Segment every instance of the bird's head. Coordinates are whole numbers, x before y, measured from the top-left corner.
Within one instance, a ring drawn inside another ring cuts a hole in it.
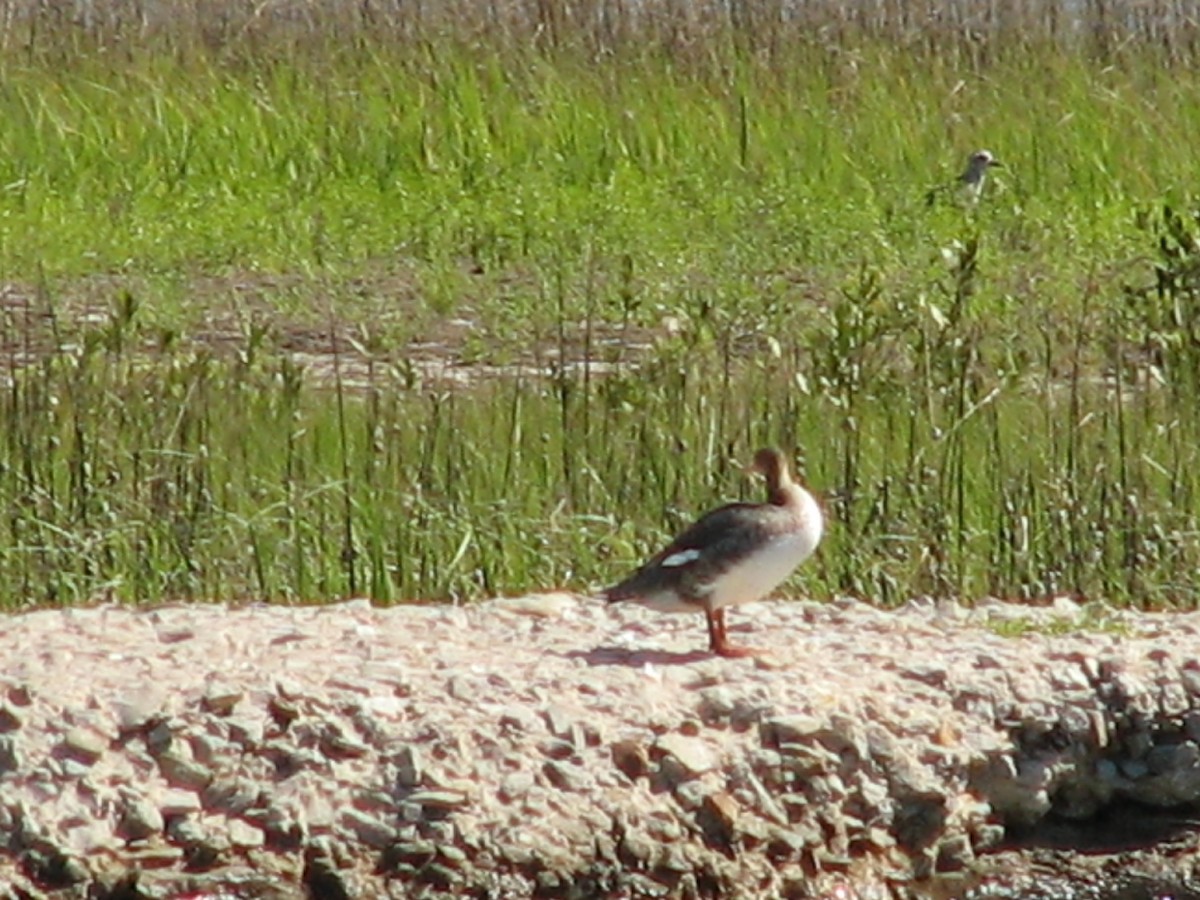
[[[995,158],[991,152],[985,149],[977,151],[970,156],[967,169],[963,176],[966,181],[977,181],[991,168],[1004,168],[1004,164]]]
[[[761,448],[755,454],[752,462],[747,468],[747,472],[760,474],[764,476],[770,493],[774,494],[784,485],[791,483],[791,479],[787,457],[781,452],[774,448]]]

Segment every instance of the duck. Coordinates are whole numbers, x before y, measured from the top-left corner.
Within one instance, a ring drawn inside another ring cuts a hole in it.
[[[792,478],[786,456],[775,448],[758,449],[748,470],[765,476],[767,497],[764,503],[735,502],[719,507],[702,516],[625,579],[601,592],[607,603],[633,602],[660,612],[702,612],[706,617],[710,651],[718,656],[732,658],[758,655],[758,649],[732,644],[727,637],[725,613],[728,607],[754,602],[768,595],[816,550],[825,528],[822,510],[814,496]]]
[[[952,184],[940,186],[930,190],[926,196],[927,204],[932,205],[939,194],[951,190],[956,191],[961,199],[969,205],[977,203],[982,193],[988,172],[993,168],[1005,168],[1004,164],[995,157],[989,150],[981,149],[971,154],[964,170]]]

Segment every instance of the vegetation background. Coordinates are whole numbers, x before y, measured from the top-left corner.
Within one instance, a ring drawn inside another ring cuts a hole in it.
[[[829,538],[791,590],[895,604],[917,595],[1045,599],[1059,594],[1147,607],[1195,607],[1200,596],[1200,217],[1200,29],[1186,2],[826,2],[822,0],[537,0],[410,2],[9,3],[0,8],[0,599],[10,608],[101,599],[446,600],[560,586],[583,590],[618,578],[669,533],[718,500],[758,493],[737,468],[760,443],[786,446],[828,506]],[[928,189],[951,181],[980,146],[1004,161],[977,206]]]

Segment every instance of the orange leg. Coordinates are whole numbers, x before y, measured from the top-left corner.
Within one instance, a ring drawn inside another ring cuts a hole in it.
[[[710,650],[717,655],[728,658],[738,658],[757,655],[761,652],[754,648],[736,645],[729,643],[726,631],[725,610],[723,607],[715,610],[706,611],[710,643]]]

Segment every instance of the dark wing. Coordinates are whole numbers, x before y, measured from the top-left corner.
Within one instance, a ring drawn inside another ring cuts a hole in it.
[[[710,512],[690,526],[628,578],[603,593],[611,603],[672,590],[685,600],[701,600],[712,581],[769,541],[775,533],[775,510],[768,505],[733,503]]]

